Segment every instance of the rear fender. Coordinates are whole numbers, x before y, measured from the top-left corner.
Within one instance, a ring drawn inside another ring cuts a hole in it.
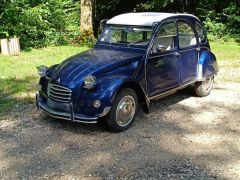
[[[210,51],[209,50],[205,50],[201,52],[200,51],[199,59],[197,67],[197,75],[196,79],[199,81],[203,81],[206,77],[211,76],[217,74],[217,73],[219,70],[215,55]]]

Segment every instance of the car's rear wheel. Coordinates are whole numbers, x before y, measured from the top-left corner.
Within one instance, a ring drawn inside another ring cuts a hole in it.
[[[210,76],[210,77],[205,78],[205,80],[200,82],[196,82],[195,85],[195,91],[196,95],[200,97],[204,97],[209,95],[213,87],[214,80],[214,76]]]
[[[106,119],[106,123],[110,130],[115,132],[119,132],[127,129],[131,126],[135,118],[138,107],[138,99],[136,93],[131,89],[124,89],[118,94],[117,95],[114,101],[113,107],[112,108]]]

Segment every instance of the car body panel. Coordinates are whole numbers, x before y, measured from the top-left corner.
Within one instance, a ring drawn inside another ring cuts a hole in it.
[[[199,57],[197,76],[197,80],[202,80],[206,77],[212,76],[213,75],[217,73],[218,73],[219,70],[215,55],[207,48],[201,48],[200,54]]]
[[[40,78],[39,84],[42,86],[37,95],[37,106],[52,116],[59,118],[91,123],[96,121],[99,117],[107,115],[113,105],[116,95],[124,88],[132,88],[136,93],[149,112],[149,105],[150,101],[166,95],[197,81],[202,81],[205,77],[214,75],[218,72],[218,68],[215,55],[210,50],[209,42],[200,43],[197,38],[197,45],[190,48],[182,49],[178,47],[179,39],[176,39],[176,48],[170,52],[159,54],[152,54],[152,47],[157,33],[165,22],[183,20],[192,25],[192,28],[195,22],[201,23],[196,17],[188,15],[180,14],[181,15],[168,16],[160,21],[153,24],[153,32],[148,47],[129,46],[121,44],[109,44],[98,41],[93,49],[84,52],[71,57],[67,59],[60,64],[51,67],[45,77]],[[48,95],[49,84],[53,84],[68,88],[71,92],[71,100],[65,104],[51,99]],[[91,90],[84,88],[84,77],[89,75],[95,76],[97,80],[96,86]],[[95,108],[93,104],[95,100],[100,100],[101,104],[100,108]]]
[[[180,51],[180,57],[179,55],[180,61],[180,70],[181,84],[183,84],[193,80],[196,76],[196,72],[198,63],[198,51],[196,49],[197,47],[193,48]]]
[[[108,72],[119,67],[124,66],[129,63],[137,59],[142,58],[144,54],[142,53],[131,52],[131,53],[121,50],[111,50],[104,48],[95,48],[76,55],[69,58],[59,65],[54,75],[51,79],[50,83],[55,83],[60,84],[64,86],[73,87],[77,84],[81,83],[82,78],[90,74],[96,75],[100,75]]]
[[[150,97],[158,94],[172,88],[177,86],[180,84],[179,79],[180,72],[179,67],[179,59],[180,58],[175,55],[175,51],[165,55],[155,56],[150,56],[148,60],[147,67],[147,77],[148,89],[148,93]]]

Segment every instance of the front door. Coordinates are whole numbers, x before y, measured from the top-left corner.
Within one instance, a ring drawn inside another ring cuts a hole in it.
[[[172,21],[171,22],[167,22],[163,24],[158,32],[155,37],[155,39],[147,64],[147,80],[148,94],[150,98],[163,92],[175,87],[179,85],[180,81],[179,70],[179,59],[177,45],[177,33],[176,22]]]
[[[198,53],[197,49],[198,45],[198,42],[196,34],[193,29],[187,22],[183,21],[178,21],[178,35],[179,43],[180,63],[180,74],[181,84],[184,84],[193,80],[196,76],[198,59]]]

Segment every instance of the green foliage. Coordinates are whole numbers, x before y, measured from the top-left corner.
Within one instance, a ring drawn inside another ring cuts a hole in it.
[[[140,10],[146,11],[144,10],[149,10],[164,8],[168,5],[174,2],[174,0],[150,0],[150,1],[139,3],[141,4],[137,4],[136,8],[134,9],[139,11]]]
[[[114,0],[109,1],[97,4],[97,15],[98,13],[97,21],[100,19],[106,19],[112,17],[113,15],[131,11],[139,12],[140,11],[168,12],[187,13],[195,14],[204,23],[205,27],[210,35],[209,37],[212,39],[217,39],[222,38],[223,40],[227,40],[233,38],[240,42],[240,30],[239,26],[240,22],[240,3],[236,0],[223,1],[213,0],[151,0],[132,0],[131,2],[123,0],[122,1]],[[126,3],[128,5],[126,8]]]
[[[209,10],[207,11],[204,9],[199,8],[199,14],[201,14],[201,18],[205,21],[204,22],[205,27],[210,35],[210,39],[215,40],[216,40],[220,38],[226,41],[229,39],[233,38],[238,41],[240,42],[239,36],[240,34],[240,30],[239,26],[240,22],[240,10],[239,10],[237,2],[229,2],[231,3],[227,4],[225,8],[221,9],[221,11],[220,12],[216,11],[215,7],[214,10]]]
[[[100,21],[104,19],[109,19],[116,15],[123,13],[134,11],[135,8],[137,4],[141,4],[139,3],[144,2],[147,0],[100,0],[102,1],[97,1],[96,4],[94,22],[95,35],[97,35]]]
[[[89,37],[89,33],[80,33],[80,0],[0,0],[0,38],[16,36],[20,37],[21,46],[24,48],[35,47],[41,47],[49,45],[62,45],[72,43],[94,44],[94,38]],[[99,24],[102,19],[108,19],[119,14],[129,12],[153,11],[158,12],[185,12],[194,14],[202,20],[209,34],[210,39],[220,39],[227,40],[231,37],[240,42],[240,30],[239,26],[240,22],[240,5],[238,0],[221,1],[217,0],[130,0],[106,0],[96,1],[96,5],[92,8],[95,9],[94,18],[94,29],[95,37],[99,32]]]
[[[0,20],[1,22],[0,27],[1,37],[16,36],[20,37],[21,41],[21,45],[24,47],[40,47],[48,45],[62,45],[67,43],[79,35],[79,24],[80,22],[79,18],[80,6],[78,1],[74,2],[71,0],[21,0],[13,0],[6,4],[5,10],[0,11]]]

